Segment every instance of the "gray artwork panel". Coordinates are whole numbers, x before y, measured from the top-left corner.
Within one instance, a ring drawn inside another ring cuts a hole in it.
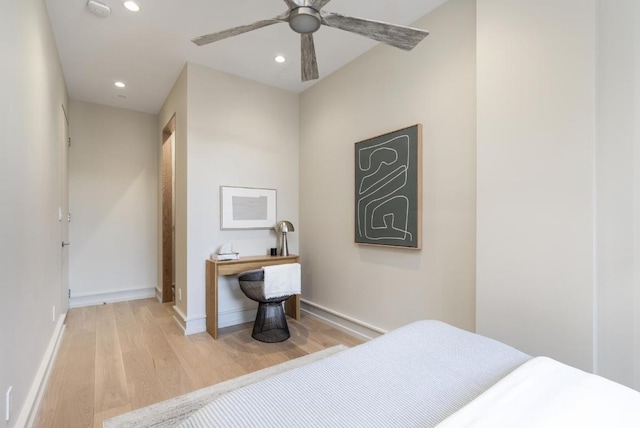
[[[419,125],[411,127],[363,141],[355,144],[355,242],[362,243],[417,248],[419,241],[418,215],[419,211],[419,163],[418,154]]]
[[[254,197],[240,196],[232,196],[232,205],[233,219],[234,221],[255,220],[266,220],[268,217],[268,198],[265,196]]]

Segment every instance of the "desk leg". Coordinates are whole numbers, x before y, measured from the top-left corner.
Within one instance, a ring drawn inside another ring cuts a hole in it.
[[[300,295],[293,295],[285,301],[285,313],[296,320],[301,320],[300,309]]]
[[[206,268],[206,325],[207,331],[214,339],[218,339],[218,270],[216,265],[211,263],[207,263]]]

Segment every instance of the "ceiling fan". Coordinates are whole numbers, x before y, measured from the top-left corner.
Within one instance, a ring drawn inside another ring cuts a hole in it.
[[[318,79],[318,71],[313,37],[313,33],[323,25],[355,33],[369,38],[407,51],[412,49],[429,34],[427,31],[383,22],[347,16],[322,10],[331,0],[282,0],[289,6],[287,11],[273,18],[205,35],[192,39],[192,42],[199,46],[204,45],[278,23],[288,22],[290,27],[297,33],[301,34],[301,73],[302,81]]]

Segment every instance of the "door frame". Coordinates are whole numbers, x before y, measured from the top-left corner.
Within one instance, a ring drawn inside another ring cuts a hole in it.
[[[163,303],[175,301],[175,291],[174,287],[175,275],[175,114],[164,128],[162,134],[161,161],[161,181],[160,185],[161,191],[161,273],[162,293],[161,300]]]
[[[60,313],[66,313],[68,310],[70,294],[69,291],[69,246],[64,243],[69,243],[69,224],[71,220],[69,209],[69,153],[70,147],[69,124],[69,119],[64,104],[61,104],[61,111],[60,165],[61,181],[61,195],[60,208],[61,244],[61,304]]]

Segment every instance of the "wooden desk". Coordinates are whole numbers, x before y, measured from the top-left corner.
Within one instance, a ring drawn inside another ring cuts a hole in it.
[[[233,275],[267,266],[291,263],[299,263],[300,259],[298,255],[291,255],[287,256],[253,256],[243,257],[239,260],[225,261],[206,260],[206,325],[207,331],[214,339],[218,339],[218,277],[221,275]],[[285,313],[296,320],[300,320],[300,295],[294,295],[285,301]]]

